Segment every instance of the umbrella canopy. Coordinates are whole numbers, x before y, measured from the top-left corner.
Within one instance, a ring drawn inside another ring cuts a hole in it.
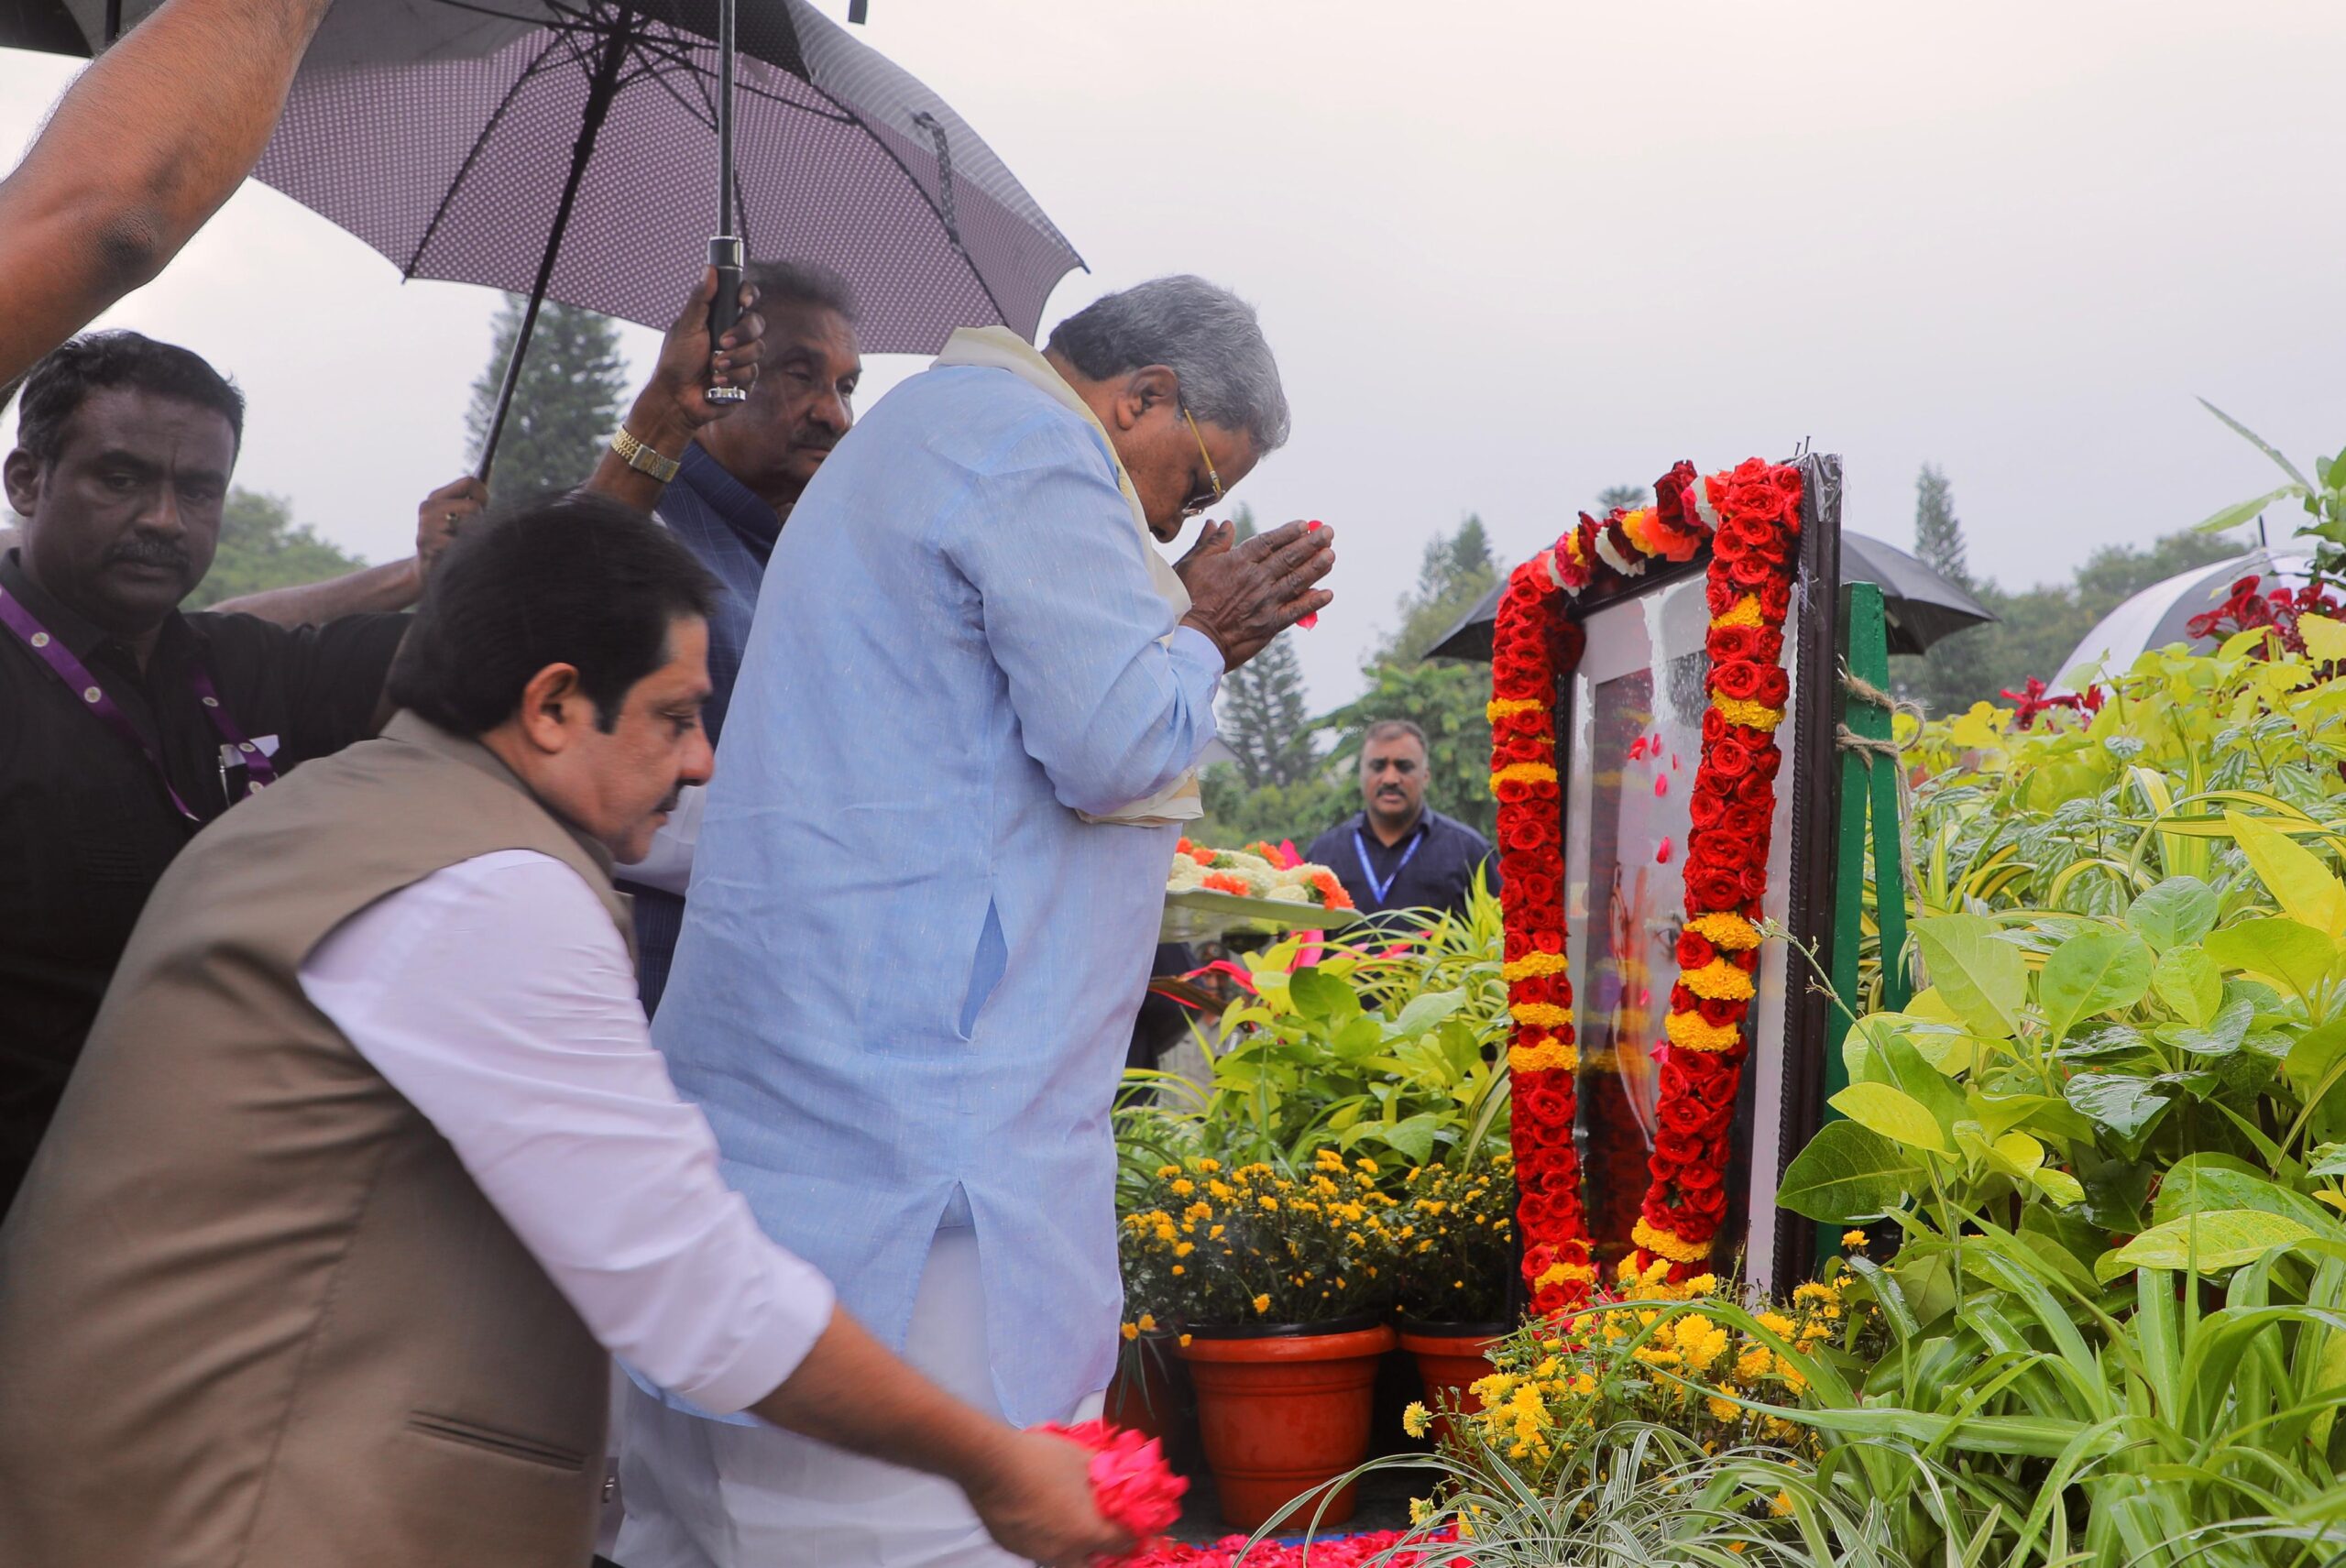
[[[2193,638],[2187,622],[2220,606],[2235,582],[2252,575],[2261,578],[2260,591],[2304,586],[2312,576],[2311,555],[2286,549],[2275,551],[2260,547],[2238,557],[2179,573],[2133,595],[2095,625],[2055,674],[2065,683],[2069,673],[2098,660],[2110,671],[2123,671],[2144,651],[2180,642],[2205,651],[2217,645],[2218,637]],[[2068,689],[2065,684],[2055,685],[2055,692]]]
[[[484,55],[397,64],[305,64],[256,175],[366,240],[408,275],[497,287],[546,297],[661,328],[673,317],[681,279],[705,251],[716,214],[717,0],[651,0],[630,5],[542,0],[557,16]],[[800,0],[748,0],[740,12],[734,132],[735,196],[731,227],[751,255],[824,263],[847,276],[861,296],[861,343],[870,352],[933,352],[956,327],[1002,323],[1032,336],[1051,287],[1081,258],[976,134],[937,94]],[[477,14],[448,0],[364,0],[364,5]]]
[[[304,58],[305,66],[330,66],[368,61],[401,61],[464,57],[489,52],[554,16],[554,8],[539,0],[493,0],[488,4],[452,4],[445,0],[365,0],[359,4],[338,4],[328,13]],[[158,8],[164,0],[0,0],[0,46],[88,57]]]
[[[1918,654],[1954,631],[1998,619],[1970,595],[1905,552],[1874,539],[1844,531],[1840,536],[1840,581],[1871,581],[1882,587],[1891,652]],[[1424,656],[1489,660],[1496,608],[1505,584],[1502,580]]]

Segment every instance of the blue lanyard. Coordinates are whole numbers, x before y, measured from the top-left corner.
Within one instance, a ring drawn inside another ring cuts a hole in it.
[[[1374,871],[1365,841],[1356,827],[1354,834],[1358,860],[1374,903],[1381,907],[1385,905],[1391,889],[1425,839],[1427,836],[1422,824],[1390,874],[1380,883]]]

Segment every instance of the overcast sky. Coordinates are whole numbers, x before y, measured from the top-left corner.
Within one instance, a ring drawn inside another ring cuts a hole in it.
[[[2346,9],[2333,1],[1907,4],[1529,0],[874,0],[863,37],[937,88],[997,150],[1090,261],[1053,298],[1046,326],[1098,294],[1165,271],[1197,270],[1258,303],[1295,405],[1295,438],[1237,493],[1264,518],[1321,517],[1341,530],[1336,606],[1300,643],[1317,701],[1343,701],[1431,532],[1476,510],[1510,559],[1547,543],[1603,486],[1651,479],[1682,455],[1708,468],[1813,442],[1847,460],[1847,526],[1906,544],[1918,464],[1948,471],[1977,570],[2012,585],[2063,576],[2097,544],[2150,539],[2271,485],[2264,461],[2191,400],[2206,394],[2301,460],[2346,442],[2340,258],[2346,256],[2346,123],[2336,96]],[[298,517],[373,560],[405,554],[417,497],[464,466],[463,404],[488,350],[491,294],[449,284],[403,284],[382,257],[272,191],[249,184],[170,269],[107,319],[192,346],[237,378],[253,400],[239,483],[290,496]],[[71,62],[0,50],[0,146],[21,148],[71,74]],[[875,359],[866,386],[876,396],[917,363]],[[654,335],[629,327],[630,352],[645,365]]]

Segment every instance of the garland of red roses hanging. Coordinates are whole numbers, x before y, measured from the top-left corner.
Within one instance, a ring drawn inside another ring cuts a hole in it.
[[[1524,1272],[1536,1312],[1551,1313],[1584,1297],[1595,1278],[1574,1142],[1577,1065],[1562,909],[1563,873],[1553,707],[1557,679],[1578,663],[1584,638],[1562,608],[1595,581],[1639,576],[1652,559],[1688,562],[1708,543],[1708,694],[1684,869],[1685,909],[1661,1069],[1657,1141],[1628,1269],[1667,1260],[1673,1279],[1701,1272],[1724,1214],[1736,1096],[1749,1046],[1748,1024],[1781,752],[1774,739],[1789,694],[1781,633],[1795,573],[1802,484],[1796,468],[1753,460],[1703,479],[1683,461],[1656,485],[1656,505],[1590,518],[1511,574],[1495,619],[1491,718],[1505,921],[1504,978],[1509,986],[1514,1146]]]

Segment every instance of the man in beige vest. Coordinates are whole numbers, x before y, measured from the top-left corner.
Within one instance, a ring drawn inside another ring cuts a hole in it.
[[[461,538],[440,567],[389,682],[402,711],[381,736],[302,769],[203,831],[159,883],[126,950],[56,1121],[0,1236],[0,1563],[53,1568],[579,1567],[586,1560],[601,1476],[609,1350],[705,1409],[739,1411],[959,1483],[1005,1549],[1048,1564],[1077,1564],[1130,1543],[1093,1510],[1080,1449],[988,1420],[920,1378],[837,1309],[828,1282],[765,1236],[720,1178],[707,1122],[676,1096],[645,1036],[610,865],[641,856],[681,786],[706,779],[707,575],[663,530],[610,501],[578,497],[536,504]]]

